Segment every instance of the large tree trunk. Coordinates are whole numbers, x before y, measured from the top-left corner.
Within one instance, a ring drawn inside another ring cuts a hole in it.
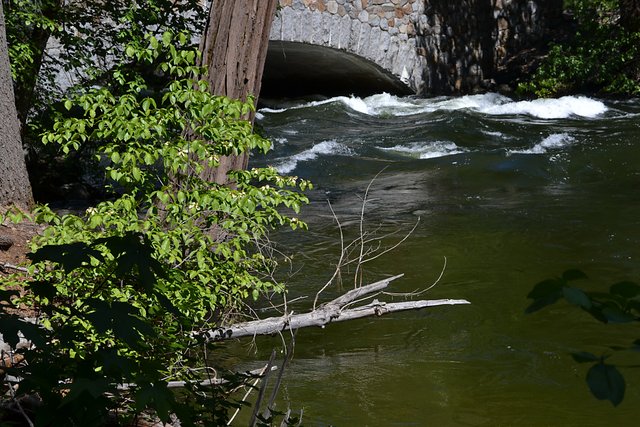
[[[27,173],[24,155],[20,135],[20,125],[17,114],[11,75],[2,2],[0,2],[0,207],[6,207],[13,204],[23,209],[29,209],[33,202],[32,192]]]
[[[207,25],[201,42],[202,60],[209,73],[207,77],[212,93],[235,99],[246,100],[249,95],[259,96],[264,63],[267,51],[269,36],[278,0],[213,0]],[[208,181],[228,185],[227,173],[231,170],[246,169],[248,161],[249,153],[244,153],[238,156],[223,157],[218,168],[204,170],[202,177]],[[253,113],[247,119],[253,121]]]

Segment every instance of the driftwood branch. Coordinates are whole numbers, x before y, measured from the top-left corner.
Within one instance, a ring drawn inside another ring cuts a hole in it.
[[[260,335],[269,335],[288,330],[296,330],[300,328],[313,326],[322,327],[333,322],[338,322],[373,316],[380,316],[388,313],[444,305],[470,304],[468,300],[456,299],[424,300],[389,303],[375,300],[363,306],[348,309],[344,307],[366,295],[378,292],[385,288],[394,280],[404,276],[401,274],[349,291],[343,295],[309,312],[300,314],[290,314],[283,316],[245,322],[206,331],[202,335],[206,341],[218,341],[226,339]]]
[[[18,266],[8,263],[0,263],[0,271],[3,271],[7,269],[28,273],[29,270],[27,268]]]

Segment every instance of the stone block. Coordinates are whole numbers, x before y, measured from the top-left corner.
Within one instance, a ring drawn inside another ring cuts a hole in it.
[[[326,11],[332,14],[337,14],[338,10],[338,5],[337,1],[333,0],[329,0],[326,5],[327,7]]]
[[[369,59],[373,58],[371,51],[373,47],[369,44],[369,40],[372,27],[367,24],[361,24],[358,39],[358,44],[357,49],[355,52]]]
[[[346,49],[348,47],[351,31],[351,19],[347,16],[340,19],[338,26],[337,44],[335,45],[339,48],[343,49],[342,48]]]
[[[335,16],[323,12],[322,17],[322,21],[320,26],[320,30],[322,35],[322,45],[327,46],[333,46],[337,42],[334,38],[333,29],[334,23],[337,20]]]
[[[323,14],[317,10],[311,13],[311,25],[307,27],[311,34],[308,39],[309,43],[313,43],[317,42],[318,43],[322,41],[324,36],[323,31],[324,33],[322,26]]]
[[[369,21],[369,13],[366,11],[364,10],[359,13],[358,18],[361,22],[366,23]]]
[[[348,45],[347,44],[348,49],[354,52],[356,51],[358,44],[358,37],[361,24],[362,25],[360,21],[356,20],[352,20],[351,23],[350,28],[351,26],[350,31]]]

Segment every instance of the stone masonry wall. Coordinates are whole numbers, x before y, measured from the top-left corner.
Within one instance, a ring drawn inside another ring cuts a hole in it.
[[[271,31],[271,39],[315,44],[344,50],[368,59],[397,77],[419,94],[442,94],[468,93],[495,88],[496,79],[521,52],[545,42],[554,26],[560,22],[563,2],[556,0],[280,0],[280,8]]]
[[[466,93],[494,89],[499,83],[511,83],[518,71],[514,65],[516,59],[523,53],[545,44],[554,28],[560,21],[562,13],[562,2],[558,0],[459,0],[454,2],[449,0],[425,0],[424,12],[416,24],[419,54],[427,56],[427,66],[424,71],[425,85],[429,94],[443,94]]]
[[[368,59],[397,77],[417,93],[424,92],[423,71],[426,65],[426,58],[419,55],[416,49],[416,34],[415,23],[422,12],[424,0],[280,0],[280,9],[277,14],[272,28],[271,39],[315,44],[332,48],[341,49]]]

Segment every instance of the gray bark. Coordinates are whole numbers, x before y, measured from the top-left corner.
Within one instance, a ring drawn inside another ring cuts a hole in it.
[[[27,173],[25,159],[20,134],[20,127],[15,102],[8,52],[4,15],[2,5],[0,1],[0,208],[15,205],[22,209],[29,209],[33,203],[33,197]]]
[[[207,331],[203,335],[206,341],[215,341],[250,336],[275,334],[280,332],[313,326],[322,327],[330,323],[352,320],[365,317],[376,316],[399,311],[413,310],[442,305],[449,305],[470,304],[468,300],[458,299],[447,299],[408,301],[395,303],[388,303],[375,300],[368,304],[353,308],[346,308],[350,304],[356,302],[367,295],[381,291],[385,288],[394,280],[403,275],[397,275],[350,291],[313,311],[307,313],[288,315],[240,323]]]

